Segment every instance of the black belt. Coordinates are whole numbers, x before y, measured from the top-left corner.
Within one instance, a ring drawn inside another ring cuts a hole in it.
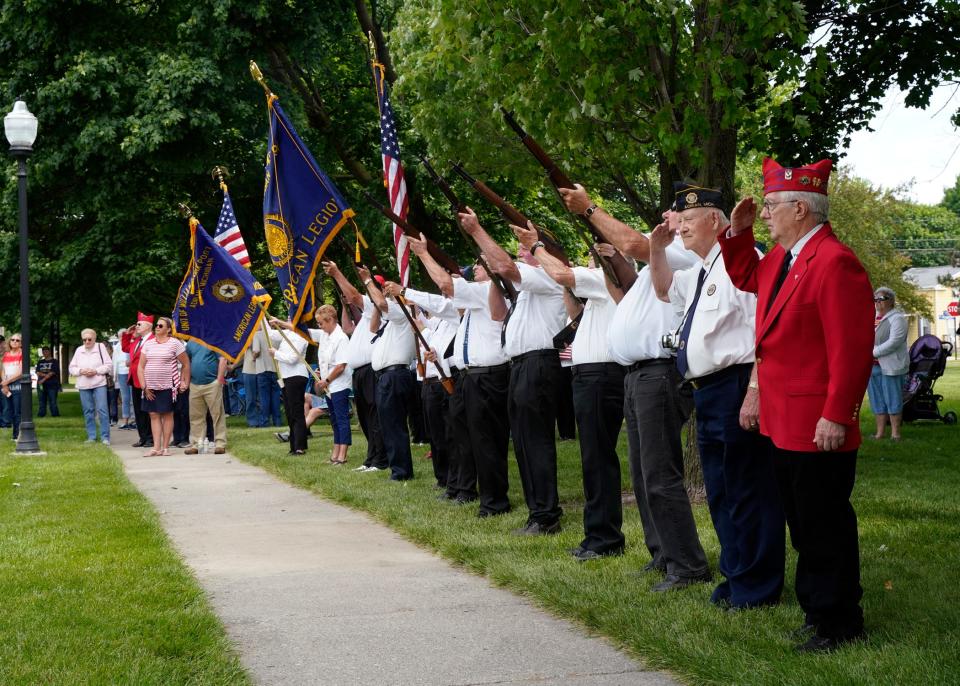
[[[699,390],[723,381],[733,376],[740,374],[743,370],[752,368],[752,364],[738,364],[717,371],[688,381],[688,382],[694,389]]]
[[[675,360],[672,358],[654,358],[656,359],[644,360],[635,362],[627,367],[627,373],[631,373],[640,369],[651,366],[666,364],[675,365]]]
[[[425,387],[430,385],[439,383],[440,379],[437,377],[425,377],[422,382]]]
[[[394,364],[375,371],[375,374],[378,378],[388,372],[398,370],[405,370],[409,371],[409,366],[404,364]]]
[[[624,368],[616,362],[601,362],[599,363],[594,363],[576,364],[571,367],[573,373],[584,373],[601,372],[611,370],[621,370]]]
[[[553,348],[545,349],[530,351],[516,356],[511,359],[512,362],[516,363],[532,357],[545,357],[549,356],[559,358],[559,351]]]
[[[468,367],[465,371],[466,374],[470,375],[491,374],[509,370],[510,366],[509,362],[498,365],[481,367]]]
[[[358,367],[353,368],[353,371],[356,372],[363,370],[364,370],[369,367],[371,367],[371,363],[367,363]]]

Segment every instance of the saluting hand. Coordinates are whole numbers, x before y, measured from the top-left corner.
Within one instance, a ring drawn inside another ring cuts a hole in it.
[[[576,214],[583,214],[592,203],[590,198],[583,186],[576,183],[574,189],[568,189],[562,188],[558,189],[561,198],[568,210]]]
[[[518,239],[521,245],[529,250],[539,238],[538,233],[531,222],[528,220],[526,228],[511,224],[510,227]]]
[[[674,241],[674,232],[669,228],[668,224],[665,222],[656,226],[650,234],[649,241],[651,250],[663,251]]]
[[[736,235],[744,231],[753,227],[756,215],[756,204],[752,196],[748,196],[741,200],[732,211],[730,228],[732,235]]]

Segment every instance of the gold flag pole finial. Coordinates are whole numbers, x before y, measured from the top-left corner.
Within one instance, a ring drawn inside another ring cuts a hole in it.
[[[178,205],[178,209],[180,214],[184,219],[188,219],[192,217],[193,213],[191,209],[186,203],[180,202]]]
[[[229,170],[225,167],[221,165],[214,166],[210,172],[212,178],[218,181],[221,189],[226,193],[226,188],[225,179],[230,176]]]
[[[249,64],[249,70],[254,80],[262,86],[268,98],[272,98],[276,97],[271,91],[269,87],[266,83],[262,73],[255,61],[251,60]]]

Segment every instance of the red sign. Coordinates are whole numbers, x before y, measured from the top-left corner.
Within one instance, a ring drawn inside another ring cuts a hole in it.
[[[955,317],[960,316],[960,304],[957,300],[948,304],[946,311],[949,316]]]

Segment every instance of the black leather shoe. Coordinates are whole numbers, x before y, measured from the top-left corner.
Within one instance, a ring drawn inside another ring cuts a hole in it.
[[[524,527],[517,529],[512,532],[515,535],[527,536],[550,535],[556,534],[560,532],[562,527],[559,520],[545,525],[535,521],[529,523]]]
[[[641,568],[640,572],[644,573],[657,572],[664,574],[666,573],[666,566],[654,560],[650,560],[645,566]]]
[[[495,517],[509,513],[510,511],[509,509],[501,511],[497,511],[479,510],[475,516],[480,519]]]
[[[145,443],[141,440],[132,444],[132,447],[138,448],[145,447]]]
[[[713,576],[708,573],[703,575],[695,577],[682,577],[672,574],[668,574],[665,579],[651,588],[651,592],[657,593],[661,593],[674,590],[680,590],[695,584],[711,582]]]
[[[478,499],[475,495],[474,497],[464,496],[461,495],[456,497],[453,502],[457,505],[464,505],[475,502]]]
[[[579,562],[584,562],[602,559],[606,557],[618,557],[624,555],[624,549],[620,548],[604,552],[597,552],[592,550],[580,548],[578,552],[571,551],[571,555]]]
[[[816,625],[808,623],[804,623],[801,627],[790,632],[788,636],[790,640],[797,642],[804,642],[816,632]]]
[[[457,498],[451,495],[447,492],[444,492],[437,495],[436,499],[441,502],[446,501],[453,501]]]
[[[794,647],[794,651],[801,654],[812,653],[825,653],[832,652],[840,648],[849,643],[865,639],[865,633],[862,632],[849,638],[828,638],[815,634],[804,642],[799,644]]]

